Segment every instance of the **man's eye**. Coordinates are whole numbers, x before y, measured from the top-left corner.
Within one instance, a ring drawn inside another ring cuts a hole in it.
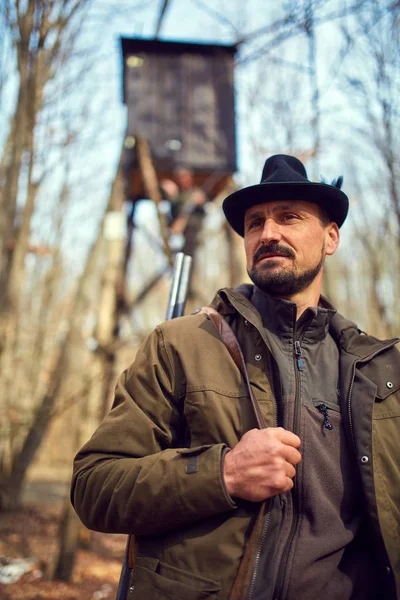
[[[262,224],[262,220],[260,219],[255,219],[251,221],[250,221],[248,225],[248,229],[253,229],[261,225]]]
[[[287,221],[297,219],[297,215],[292,213],[288,213],[284,215],[283,215],[282,219],[285,221]]]

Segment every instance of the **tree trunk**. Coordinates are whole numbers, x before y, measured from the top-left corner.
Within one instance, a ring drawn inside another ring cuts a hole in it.
[[[34,114],[36,101],[35,87],[32,91],[32,76],[35,70],[35,66],[30,46],[30,41],[34,26],[35,12],[35,2],[28,2],[24,16],[18,14],[19,28],[19,34],[20,38],[16,45],[18,69],[20,79],[17,103],[13,126],[10,133],[12,137],[9,144],[10,152],[2,194],[3,198],[1,204],[4,210],[0,233],[1,244],[0,253],[0,312],[9,309],[7,288],[9,271],[11,266],[8,242],[15,234],[15,221],[19,188],[19,180],[30,129],[33,137],[34,122],[32,122],[32,114]],[[33,90],[34,95],[30,97]]]
[[[48,573],[49,579],[54,579],[66,581],[70,580],[74,566],[78,539],[82,525],[74,509],[69,501],[68,501],[64,509],[63,515],[60,528],[60,545],[58,559],[53,571]]]
[[[35,415],[34,419],[27,436],[20,451],[14,459],[12,463],[12,469],[10,475],[3,480],[0,485],[0,506],[6,508],[20,504],[23,485],[28,467],[32,462],[41,443],[52,417],[52,413],[54,406],[66,367],[67,352],[69,345],[69,336],[67,336],[57,361],[56,369],[52,377],[52,386],[44,397]]]

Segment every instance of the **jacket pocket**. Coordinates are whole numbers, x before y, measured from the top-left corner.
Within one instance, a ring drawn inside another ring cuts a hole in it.
[[[380,419],[389,419],[397,417],[400,417],[400,389],[397,389],[392,393],[384,398],[379,397],[378,394],[376,400],[374,404],[373,413],[373,417],[375,420]]]
[[[218,600],[220,587],[218,583],[195,574],[168,565],[156,559],[142,557],[138,557],[137,562],[132,573],[127,600]]]
[[[318,408],[319,410],[319,406],[324,405],[327,407],[328,411],[332,411],[340,413],[340,407],[338,404],[319,398],[313,398],[312,400],[314,407]]]
[[[335,420],[340,422],[340,407],[336,404],[332,402],[327,401],[323,399],[313,398],[312,401],[315,408],[317,409],[321,416],[321,421],[323,428],[330,431],[334,428],[334,424]]]

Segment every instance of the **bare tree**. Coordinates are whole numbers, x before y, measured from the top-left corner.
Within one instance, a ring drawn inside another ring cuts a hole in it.
[[[50,232],[48,244],[31,240],[35,230],[33,218],[41,209],[39,198],[62,154],[64,165],[75,159],[81,119],[77,114],[62,113],[62,104],[56,104],[63,96],[52,82],[59,81],[63,86],[72,84],[67,75],[73,72],[78,77],[83,73],[76,70],[75,47],[90,0],[55,0],[51,2],[30,1],[24,4],[8,0],[2,8],[3,25],[14,46],[18,78],[18,91],[14,114],[4,146],[0,164],[0,173],[3,183],[0,193],[0,209],[2,294],[0,308],[0,335],[1,385],[7,403],[0,424],[2,432],[1,461],[1,485],[4,506],[13,493],[14,501],[19,498],[26,471],[43,439],[44,434],[51,420],[56,402],[63,393],[63,385],[71,360],[71,350],[81,344],[82,321],[88,309],[87,293],[84,289],[88,274],[99,264],[91,256],[99,250],[93,249],[78,285],[63,267],[62,231],[71,195],[72,168],[64,177],[64,184],[59,189],[44,219]],[[55,142],[52,152],[48,152],[49,133],[43,134],[47,127]],[[75,69],[68,69],[68,59],[75,58]],[[87,63],[81,70],[87,73]],[[63,136],[58,135],[62,125]]]
[[[393,335],[398,327],[398,312],[395,308],[395,301],[400,290],[400,175],[399,152],[400,115],[398,109],[398,99],[400,91],[400,63],[399,59],[400,43],[400,3],[395,3],[385,6],[375,0],[371,0],[369,13],[358,20],[358,39],[353,58],[363,62],[363,70],[359,69],[356,62],[348,65],[346,75],[348,97],[357,108],[357,115],[350,126],[354,134],[351,143],[353,154],[360,156],[358,161],[352,161],[354,183],[357,195],[360,199],[353,225],[368,269],[362,270],[369,299],[369,307],[374,317],[375,328],[385,335]],[[383,243],[385,249],[384,254],[378,250]],[[350,36],[356,33],[346,32]]]
[[[17,313],[24,276],[24,259],[28,249],[30,225],[34,209],[38,186],[32,175],[34,164],[34,130],[43,104],[45,87],[48,81],[52,79],[58,66],[62,65],[71,44],[79,29],[78,14],[87,8],[90,0],[61,0],[49,2],[30,0],[23,5],[13,0],[6,0],[3,10],[7,27],[15,49],[19,80],[19,86],[16,106],[9,135],[0,165],[0,171],[4,182],[0,192],[1,219],[0,224],[0,237],[2,244],[0,251],[1,292],[0,305],[3,313]],[[17,200],[21,183],[21,170],[26,169],[25,201],[23,210],[17,223]]]
[[[2,387],[6,398],[12,398],[12,386],[17,358],[24,288],[26,279],[26,258],[29,252],[39,250],[30,246],[31,223],[42,178],[35,176],[34,171],[37,161],[35,132],[45,100],[46,85],[54,78],[57,68],[63,64],[77,34],[80,22],[77,18],[88,5],[88,0],[62,0],[51,2],[31,0],[24,4],[8,0],[2,5],[2,17],[5,34],[13,46],[18,79],[18,89],[14,112],[0,162],[0,178],[2,182],[0,189],[0,360],[2,376]]]

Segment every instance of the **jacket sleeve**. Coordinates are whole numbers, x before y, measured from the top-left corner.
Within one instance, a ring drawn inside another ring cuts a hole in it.
[[[155,535],[236,508],[227,492],[222,477],[222,456],[227,447],[223,443],[195,448],[176,448],[179,427],[182,423],[180,404],[184,396],[184,388],[176,376],[178,362],[166,347],[162,327],[158,327],[140,348],[133,364],[119,379],[112,409],[92,437],[75,457],[71,496],[75,509],[82,521],[88,528],[105,532],[144,535]]]

